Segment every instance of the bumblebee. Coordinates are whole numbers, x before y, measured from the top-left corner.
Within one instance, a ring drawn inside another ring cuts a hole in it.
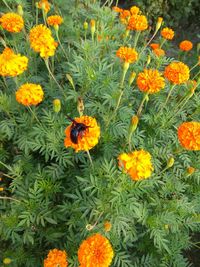
[[[75,120],[68,116],[67,117],[72,123],[72,125],[70,131],[70,137],[71,141],[75,144],[78,144],[78,137],[82,138],[84,134],[85,130],[90,126],[86,126],[85,124],[76,122]]]

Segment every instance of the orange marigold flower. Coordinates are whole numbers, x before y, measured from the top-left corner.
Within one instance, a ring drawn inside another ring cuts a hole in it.
[[[74,119],[75,122],[84,124],[86,127],[87,128],[78,135],[77,143],[74,143],[71,138],[71,130],[73,129],[74,123],[74,122],[65,129],[66,139],[65,137],[64,144],[65,146],[74,148],[76,152],[83,150],[86,151],[92,149],[98,142],[100,135],[100,128],[97,123],[96,119],[88,116],[82,116]]]
[[[28,58],[19,54],[15,54],[11,48],[6,47],[0,55],[0,75],[2,76],[9,77],[7,76],[14,77],[15,77],[22,73],[27,69],[28,63]]]
[[[111,9],[114,11],[120,13],[124,10],[116,6],[115,6]]]
[[[16,94],[16,99],[19,103],[24,105],[25,106],[36,105],[40,103],[43,99],[44,93],[41,86],[37,84],[27,83],[25,84],[24,84],[17,90],[15,94]]]
[[[146,16],[142,15],[132,15],[129,20],[128,22],[127,29],[132,30],[142,31],[147,29],[148,28],[148,24]]]
[[[50,29],[48,29],[45,25],[41,24],[34,27],[30,30],[30,33],[29,38],[31,47],[34,51],[39,52],[41,57],[46,58],[50,57],[48,56],[53,56],[55,53],[56,48],[58,44],[55,41],[52,36]]]
[[[84,240],[80,246],[78,252],[78,258],[80,265],[80,267],[109,267],[111,264],[114,254],[112,247],[108,239],[98,233],[97,233],[93,235]]]
[[[140,9],[136,6],[132,6],[130,9],[131,15],[137,15],[140,11]]]
[[[53,16],[49,16],[47,19],[47,21],[48,25],[52,26],[61,25],[63,22],[63,18],[61,16],[57,15],[51,15]]]
[[[190,75],[190,71],[188,66],[181,62],[172,62],[165,68],[164,75],[168,80],[174,84],[180,84],[184,83],[188,80]]]
[[[153,53],[157,56],[159,57],[164,56],[165,56],[165,51],[163,49],[159,48],[155,49],[153,49]]]
[[[135,62],[138,58],[138,54],[136,50],[134,48],[126,47],[120,47],[117,51],[116,53],[117,57],[118,57],[124,61],[124,62],[131,63]]]
[[[24,22],[23,18],[19,14],[13,13],[5,13],[0,19],[0,23],[3,29],[7,30],[8,31],[13,33],[17,33],[21,31],[22,30],[24,26]]]
[[[66,267],[68,266],[67,257],[67,253],[64,251],[56,249],[52,249],[54,250],[50,250],[47,257],[44,261],[44,267],[58,267],[56,266],[62,267]]]
[[[150,46],[152,49],[156,49],[160,48],[160,44],[156,43],[152,43],[151,45],[150,43]]]
[[[144,69],[144,71],[138,74],[137,83],[138,86],[141,91],[151,94],[159,92],[159,91],[165,87],[165,81],[163,77],[161,75],[158,70],[150,69]]]
[[[125,24],[125,26],[128,22],[131,15],[130,11],[128,10],[122,10],[122,12],[120,14],[120,19],[121,23]]]
[[[50,9],[50,2],[49,4],[48,0],[40,0],[38,3],[38,8],[43,9],[44,9],[45,13],[48,13]]]
[[[185,40],[183,41],[179,44],[179,46],[180,50],[185,51],[190,51],[193,47],[193,46],[192,42],[188,41],[189,40]]]
[[[195,122],[191,121],[193,122],[185,122],[181,124],[178,128],[178,137],[179,141],[184,148],[188,150],[200,150],[200,122]]]
[[[153,170],[153,167],[151,161],[151,157],[150,153],[144,150],[136,150],[136,151],[128,153],[124,153],[120,154],[118,158],[119,162],[119,166],[123,168],[125,172],[129,174],[131,176],[132,180],[136,180],[135,181],[146,179],[150,177]]]
[[[192,174],[194,173],[196,169],[195,168],[190,166],[190,167],[187,168],[187,173],[191,175]]]
[[[174,32],[171,28],[165,27],[167,28],[163,28],[161,32],[161,36],[166,39],[168,40],[172,40],[174,36]]]
[[[112,226],[112,225],[109,221],[105,221],[104,224],[104,228],[106,232],[109,232],[111,230]]]

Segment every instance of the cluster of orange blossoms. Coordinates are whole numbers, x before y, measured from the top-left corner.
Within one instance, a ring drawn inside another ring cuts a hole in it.
[[[23,84],[16,92],[16,99],[18,103],[25,105],[23,106],[37,105],[41,102],[42,102],[44,95],[44,93],[41,86],[37,84],[27,83],[25,84]]]
[[[127,173],[131,176],[132,179],[136,181],[149,178],[150,177],[153,170],[153,167],[151,161],[151,157],[150,153],[144,150],[136,150],[136,151],[129,153],[124,153],[120,154],[118,158],[119,162],[119,166]]]
[[[136,61],[138,59],[138,55],[137,51],[133,48],[127,47],[121,47],[117,50],[116,54],[118,58],[119,57],[122,61],[129,63],[132,63]]]
[[[17,33],[21,31],[23,29],[24,25],[24,21],[22,17],[22,16],[19,15],[15,13],[7,13],[0,17],[0,24],[2,27],[4,29],[8,31],[13,33]]]
[[[27,69],[28,63],[28,58],[19,54],[15,54],[11,48],[6,47],[0,55],[0,75],[6,77],[15,77],[22,73]]]
[[[47,21],[48,25],[53,26],[58,26],[62,24],[63,22],[63,18],[61,16],[57,15],[51,15],[53,16],[49,16],[47,19]]]
[[[138,74],[137,83],[138,86],[140,90],[146,93],[153,94],[158,92],[165,87],[165,81],[163,77],[161,75],[158,70],[152,69],[144,69],[144,71]]]
[[[78,258],[80,265],[79,267],[109,267],[111,264],[114,254],[112,247],[108,239],[98,233],[96,233],[89,237],[81,243],[81,244],[78,251]],[[44,261],[44,267],[66,267],[68,266],[67,257],[67,252],[56,249],[54,249],[49,252],[47,257]]]
[[[56,43],[55,41],[50,30],[45,25],[41,24],[34,27],[30,30],[29,38],[31,47],[34,51],[39,52],[41,57],[43,58],[47,58],[51,56],[54,56],[56,48],[58,45],[57,41]]]
[[[109,267],[111,264],[114,254],[112,247],[108,239],[101,235],[97,233],[84,240],[80,246],[78,252],[78,258],[80,265],[80,267]]]
[[[161,34],[161,35],[164,39],[171,40],[174,38],[174,31],[170,28],[166,27],[162,29]]]
[[[152,43],[151,45],[150,43],[150,46],[153,50],[153,52],[156,56],[161,57],[159,56],[164,56],[165,55],[165,51],[164,50],[160,48],[160,45],[156,43]]]
[[[44,261],[44,267],[58,267],[56,266],[62,267],[66,267],[68,266],[67,257],[67,253],[64,251],[56,249],[52,249],[54,250],[50,250],[47,257]]]
[[[46,12],[44,13],[48,13],[51,7],[49,2],[47,1],[49,0],[40,0],[38,3],[38,8],[42,9]]]
[[[71,130],[73,129],[74,123],[74,122],[65,129],[66,139],[65,137],[64,144],[65,146],[74,148],[76,152],[83,150],[83,151],[87,151],[93,148],[98,142],[100,135],[100,128],[97,123],[96,119],[88,116],[82,116],[78,118],[75,118],[74,120],[75,122],[84,124],[86,127],[86,129],[80,134],[78,136],[77,144],[73,143],[70,136],[71,134]]]
[[[189,67],[183,63],[181,62],[172,62],[165,68],[164,75],[171,83],[178,85],[184,83],[188,80],[189,80],[190,72]]]
[[[200,150],[200,122],[183,122],[178,128],[178,137],[179,141],[184,148],[188,150]]]
[[[192,42],[188,41],[189,40],[185,40],[183,41],[179,44],[179,46],[180,50],[185,51],[190,51],[193,47],[193,46]]]

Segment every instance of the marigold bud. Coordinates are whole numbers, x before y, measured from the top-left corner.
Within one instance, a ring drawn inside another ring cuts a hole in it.
[[[170,157],[167,162],[167,168],[171,168],[174,164],[174,160],[175,161],[173,157]]]
[[[156,26],[156,33],[160,28],[162,24],[163,20],[163,18],[162,17],[158,17],[158,18]]]
[[[21,16],[23,16],[24,12],[23,11],[23,7],[20,5],[18,5],[17,8],[17,13]]]
[[[109,221],[105,221],[104,224],[104,229],[107,233],[108,232],[111,230],[112,226],[112,225]]]
[[[35,4],[36,9],[37,8],[39,8],[39,3],[37,1]]]
[[[130,32],[131,31],[127,29],[124,36],[126,38],[129,36]]]
[[[94,35],[96,27],[96,22],[93,18],[90,22],[91,31],[92,37]]]
[[[190,175],[194,173],[196,169],[192,167],[188,167],[187,169],[187,173]]]
[[[136,73],[135,72],[131,72],[130,76],[129,77],[129,85],[130,87],[133,82],[136,76]]]
[[[75,91],[75,85],[74,84],[73,79],[70,74],[66,74],[66,76],[73,88]]]
[[[80,116],[83,116],[84,108],[84,103],[82,98],[80,97],[78,97],[77,109],[79,113]]]
[[[169,229],[169,225],[167,224],[165,224],[164,227],[167,231]]]
[[[57,24],[53,26],[55,27],[54,28],[57,33],[59,29],[59,25]]]
[[[2,187],[0,187],[0,191],[4,191],[4,188]]]
[[[61,109],[61,101],[58,99],[54,99],[53,102],[53,106],[54,112],[58,113]]]
[[[88,23],[85,21],[83,25],[84,30],[86,31],[88,28]]]
[[[129,130],[129,134],[132,134],[137,128],[137,124],[138,126],[139,119],[137,115],[133,115],[131,119]]]
[[[149,55],[148,54],[146,66],[148,66],[150,64],[151,60],[151,56]]]
[[[13,261],[9,258],[4,258],[3,261],[4,264],[7,265],[11,263]]]

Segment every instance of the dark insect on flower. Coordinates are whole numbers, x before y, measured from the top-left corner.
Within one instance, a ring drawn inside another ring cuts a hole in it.
[[[86,124],[76,122],[75,120],[68,116],[67,117],[72,123],[70,133],[70,138],[73,143],[76,144],[78,143],[78,137],[81,137],[82,138],[86,129],[90,127],[85,125]]]

